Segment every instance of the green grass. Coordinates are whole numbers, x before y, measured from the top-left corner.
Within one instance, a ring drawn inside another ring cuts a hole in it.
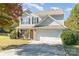
[[[18,47],[19,46],[28,44],[28,41],[27,40],[19,39],[11,39],[7,36],[0,36],[0,50],[8,49],[9,48]]]
[[[65,49],[67,55],[72,56],[79,56],[79,45],[64,45],[64,49]]]

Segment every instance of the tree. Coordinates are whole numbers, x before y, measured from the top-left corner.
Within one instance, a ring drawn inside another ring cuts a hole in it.
[[[18,21],[18,19],[17,21],[18,17],[22,15],[22,5],[18,3],[1,3],[0,6],[0,28],[7,29],[8,29],[16,25]]]
[[[71,11],[71,13],[67,20],[65,22],[65,26],[66,26],[70,29],[72,30],[79,31],[79,2],[78,5],[77,3]]]

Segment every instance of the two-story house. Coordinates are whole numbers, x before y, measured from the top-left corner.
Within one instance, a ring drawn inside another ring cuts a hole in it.
[[[59,22],[58,21],[58,20],[62,21],[64,17],[64,13],[63,10],[59,9],[54,9],[50,10],[42,11],[33,13],[29,12],[31,13],[25,12],[26,15],[23,15],[23,16],[19,18],[19,27],[18,25],[17,29],[25,31],[23,30],[26,30],[28,32],[26,36],[27,38],[37,40],[47,40],[60,39],[60,35],[62,32],[64,28],[65,30],[65,26]]]

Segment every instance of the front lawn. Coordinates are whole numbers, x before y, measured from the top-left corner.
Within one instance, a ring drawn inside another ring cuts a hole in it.
[[[0,36],[0,50],[9,49],[9,48],[18,47],[19,46],[28,44],[28,41],[27,40],[19,39],[11,39],[7,36]]]
[[[67,55],[72,56],[79,56],[79,45],[64,45],[64,48]]]

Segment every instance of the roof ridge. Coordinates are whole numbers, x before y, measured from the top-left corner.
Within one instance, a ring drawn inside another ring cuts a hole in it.
[[[47,9],[49,10],[45,10],[36,12],[31,12],[34,13],[35,13],[47,11],[52,11],[50,10],[55,11],[59,11],[60,10],[65,11],[62,9]]]

